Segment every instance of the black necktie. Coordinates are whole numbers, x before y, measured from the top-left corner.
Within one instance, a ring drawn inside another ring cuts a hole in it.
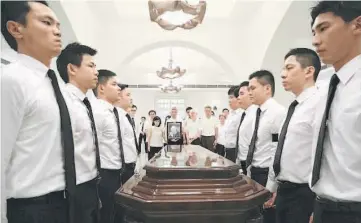
[[[98,174],[99,174],[101,166],[100,165],[99,145],[98,140],[95,123],[93,114],[92,110],[91,105],[87,97],[85,97],[83,101],[83,102],[87,108],[88,112],[88,116],[89,116],[91,122],[91,126],[94,140],[95,148],[96,155],[95,153],[96,159],[96,164],[98,172]]]
[[[253,134],[249,148],[246,161],[246,167],[250,166],[253,160],[253,157],[255,150],[257,138],[257,134],[259,126],[260,117],[261,113],[261,109],[259,108],[258,107],[256,115],[255,126]]]
[[[278,176],[280,172],[280,165],[282,152],[286,136],[289,123],[294,112],[296,107],[298,104],[297,100],[294,100],[289,107],[288,111],[287,116],[283,125],[279,138],[277,148],[273,165],[274,171],[276,176]]]
[[[143,121],[141,130],[143,133],[144,129],[144,123]]]
[[[124,152],[122,140],[120,128],[119,114],[117,109],[114,107],[113,111],[116,118],[117,128],[118,140],[120,148],[120,152],[122,165],[122,170],[125,170],[125,163]]]
[[[63,149],[63,153],[65,176],[66,192],[68,204],[68,209],[69,213],[68,217],[69,223],[75,223],[75,203],[74,198],[75,200],[76,176],[75,166],[74,151],[74,147],[73,136],[70,117],[68,109],[66,103],[62,94],[60,90],[56,76],[53,70],[49,70],[47,74],[51,81],[52,87],[53,87],[57,103],[59,108],[61,124],[61,138]]]
[[[242,114],[240,122],[238,126],[236,138],[236,144],[235,149],[236,147],[235,154],[237,158],[238,153],[239,145],[238,147],[239,141],[239,134],[240,128],[244,119],[246,115],[246,114],[244,111],[243,114]]]
[[[314,186],[320,178],[320,174],[321,164],[323,152],[323,148],[325,136],[327,129],[327,121],[329,116],[330,110],[331,105],[339,82],[340,81],[336,74],[334,74],[331,79],[329,87],[328,95],[325,109],[321,123],[320,129],[317,142],[316,151],[314,162],[312,175],[311,186]]]
[[[134,136],[135,143],[138,154],[140,154],[140,149],[137,142],[137,139],[134,127],[132,123],[132,120],[129,114],[126,114],[126,116],[132,127],[133,132]]]
[[[131,119],[132,121],[132,125],[134,129],[135,127],[135,122],[133,117]]]

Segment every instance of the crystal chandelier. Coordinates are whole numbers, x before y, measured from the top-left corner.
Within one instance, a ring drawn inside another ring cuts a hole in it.
[[[167,84],[160,87],[161,91],[165,93],[179,93],[181,91],[182,87],[180,86],[174,85],[171,79],[170,82]]]
[[[201,24],[204,18],[206,10],[206,1],[196,1],[196,5],[194,1],[170,0],[167,1],[163,0],[148,0],[149,12],[151,21],[156,23],[162,28],[166,30],[173,30],[177,28],[192,29]]]
[[[168,67],[162,67],[160,71],[156,71],[157,76],[163,79],[173,79],[178,78],[184,75],[186,71],[186,69],[182,69],[178,66],[177,66],[173,68],[172,47],[170,50],[170,56],[169,60]]]

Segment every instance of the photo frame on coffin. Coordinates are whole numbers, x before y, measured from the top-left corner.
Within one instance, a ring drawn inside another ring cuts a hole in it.
[[[167,151],[170,152],[181,152],[181,150],[183,143],[182,127],[182,123],[180,122],[168,122],[166,126],[167,142]]]

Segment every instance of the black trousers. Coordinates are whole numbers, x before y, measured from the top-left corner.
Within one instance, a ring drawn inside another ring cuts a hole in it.
[[[100,211],[100,222],[103,223],[114,223],[115,209],[115,202],[114,197],[115,193],[121,186],[121,170],[111,169],[102,169],[100,170],[101,180],[99,186],[99,193],[102,204],[102,207]]]
[[[149,161],[152,157],[153,158],[154,155],[159,152],[162,148],[163,147],[150,147],[150,151],[148,153],[148,159]]]
[[[251,170],[251,179],[252,179],[258,183],[265,187],[267,183],[268,180],[268,176],[269,168],[265,168],[251,167],[250,172]],[[264,217],[263,223],[275,223],[276,221],[275,208],[268,208],[263,210],[263,219]]]
[[[201,141],[200,138],[198,138],[194,139],[191,143],[191,145],[201,145]]]
[[[141,147],[143,141],[146,149],[144,150],[147,151],[147,149],[146,145],[147,147],[146,142],[146,134],[139,134],[139,145],[141,149]]]
[[[317,197],[315,202],[314,213],[314,223],[361,223],[361,202],[347,203],[349,202],[335,202]]]
[[[215,136],[201,136],[201,146],[213,152],[215,150],[214,145],[213,146],[215,140]]]
[[[240,162],[242,170],[244,175],[247,175],[246,161],[245,160],[241,160]]]
[[[237,156],[236,153],[236,148],[225,148],[225,157],[229,160],[230,160],[235,163],[236,161]]]
[[[135,167],[135,163],[126,163],[126,165],[122,168],[124,168],[123,172],[121,176],[121,179],[122,185],[126,183],[134,174]]]
[[[277,223],[309,223],[309,219],[312,214],[314,205],[315,197],[314,193],[309,188],[308,184],[297,184],[289,182],[280,182],[278,187],[276,201],[275,200],[276,208],[276,217]]]
[[[39,197],[19,199],[7,199],[7,217],[9,223],[68,223],[68,205],[67,201],[64,197],[64,191],[60,191],[47,194]],[[94,223],[98,222],[99,214],[99,201],[97,180],[95,179],[76,186],[75,207],[76,208],[75,219],[75,223]]]
[[[215,153],[219,154],[220,156],[224,157],[225,153],[225,149],[223,145],[217,143],[216,146]]]

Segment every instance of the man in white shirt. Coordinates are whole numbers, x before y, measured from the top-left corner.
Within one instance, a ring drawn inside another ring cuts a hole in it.
[[[229,109],[228,108],[224,108],[222,111],[222,113],[225,118],[226,120],[229,114]]]
[[[119,115],[117,109],[112,105],[118,101],[120,93],[120,89],[117,83],[116,74],[109,70],[98,70],[98,83],[96,89],[93,90],[98,99],[94,102],[94,113],[99,144],[101,167],[100,173],[101,179],[99,186],[99,195],[102,203],[102,207],[100,211],[100,222],[105,223],[113,223],[115,214],[114,207],[115,206],[114,195],[117,189],[121,188],[121,170],[124,163],[124,157],[122,140],[120,130]]]
[[[76,222],[83,223],[92,222],[96,222],[99,216],[99,209],[98,184],[100,179],[99,174],[100,168],[99,145],[92,108],[89,100],[86,96],[88,90],[95,88],[98,80],[97,76],[98,72],[93,57],[97,52],[96,50],[84,45],[77,43],[71,43],[64,48],[56,61],[58,71],[61,77],[66,84],[64,88],[64,95],[69,111],[73,133],[74,145],[74,153],[76,176],[76,184],[75,205],[76,211],[75,216]]]
[[[200,134],[201,130],[200,123],[199,119],[197,118],[197,114],[195,110],[191,109],[189,112],[190,117],[187,121],[185,125],[187,141],[188,144],[196,145],[200,145]]]
[[[310,182],[311,189],[315,192],[317,196],[314,211],[314,223],[361,222],[361,148],[361,72],[361,1],[321,1],[311,10],[313,39],[313,43],[323,63],[333,65],[336,72],[332,77],[328,87],[321,89],[321,99],[316,111],[314,126],[314,141],[312,155],[312,176]]]
[[[212,111],[211,106],[206,105],[204,109],[205,115],[206,116],[201,119],[201,146],[211,151],[215,151],[215,146],[217,142],[217,137],[218,133],[217,126],[217,122],[216,118],[212,115]]]
[[[252,131],[249,130],[253,128],[256,112],[258,106],[252,104],[252,101],[250,97],[248,88],[249,84],[249,81],[245,81],[240,84],[239,90],[238,101],[240,108],[244,110],[242,113],[240,122],[238,128],[237,149],[236,153],[242,169],[244,175],[247,175],[246,160],[252,136]]]
[[[229,106],[231,110],[225,122],[225,136],[224,134],[225,140],[225,157],[233,162],[236,162],[237,155],[236,154],[237,135],[242,113],[240,113],[239,104],[237,98],[238,98],[239,90],[239,86],[232,86],[228,91]]]
[[[270,169],[267,187],[274,195],[264,206],[269,207],[274,204],[276,197],[276,217],[278,223],[308,223],[313,210],[315,195],[309,188],[308,183],[311,172],[311,155],[313,135],[312,129],[316,110],[316,106],[319,102],[319,96],[315,84],[318,75],[321,68],[321,63],[319,57],[313,50],[305,48],[297,48],[290,50],[286,55],[282,75],[282,83],[286,91],[291,91],[296,97],[289,107],[287,115],[280,130],[279,140],[272,168]]]
[[[251,178],[263,186],[266,186],[268,177],[269,169],[273,163],[273,159],[276,149],[278,138],[278,133],[285,115],[285,111],[284,107],[274,100],[273,97],[275,90],[275,86],[274,77],[272,73],[266,70],[259,70],[250,75],[249,80],[249,90],[251,99],[254,104],[259,106],[256,112],[255,122],[252,136],[246,160],[246,164],[247,168],[250,167]],[[275,217],[274,208],[267,208],[264,213],[264,222],[267,223],[275,222]]]
[[[18,52],[16,61],[6,66],[2,66],[1,83],[1,118],[2,122],[1,141],[1,170],[2,222],[16,223],[21,222],[44,223],[74,223],[67,214],[69,197],[65,190],[67,181],[71,186],[70,191],[74,192],[75,182],[75,173],[70,171],[65,174],[63,160],[72,161],[69,153],[63,154],[64,148],[61,141],[67,140],[71,145],[72,136],[71,125],[69,119],[69,115],[54,72],[49,70],[52,58],[56,57],[61,52],[61,35],[58,18],[45,2],[19,1],[1,1],[1,31],[6,41],[12,49]],[[63,101],[60,105],[56,102],[58,98]],[[66,148],[71,151],[73,147]]]
[[[143,143],[144,145],[145,151],[147,151],[146,144],[146,140],[145,136],[146,137],[145,133],[146,125],[145,127],[146,123],[146,117],[142,116],[141,119],[141,121],[138,127],[139,136],[138,138],[139,142],[139,146],[142,148]]]
[[[115,104],[118,108],[120,123],[120,127],[123,145],[125,163],[123,168],[122,173],[121,179],[123,184],[127,182],[134,174],[135,166],[137,159],[138,154],[137,147],[137,141],[134,130],[129,120],[130,116],[126,111],[131,105],[131,94],[127,84],[118,84],[121,91],[120,96]]]

